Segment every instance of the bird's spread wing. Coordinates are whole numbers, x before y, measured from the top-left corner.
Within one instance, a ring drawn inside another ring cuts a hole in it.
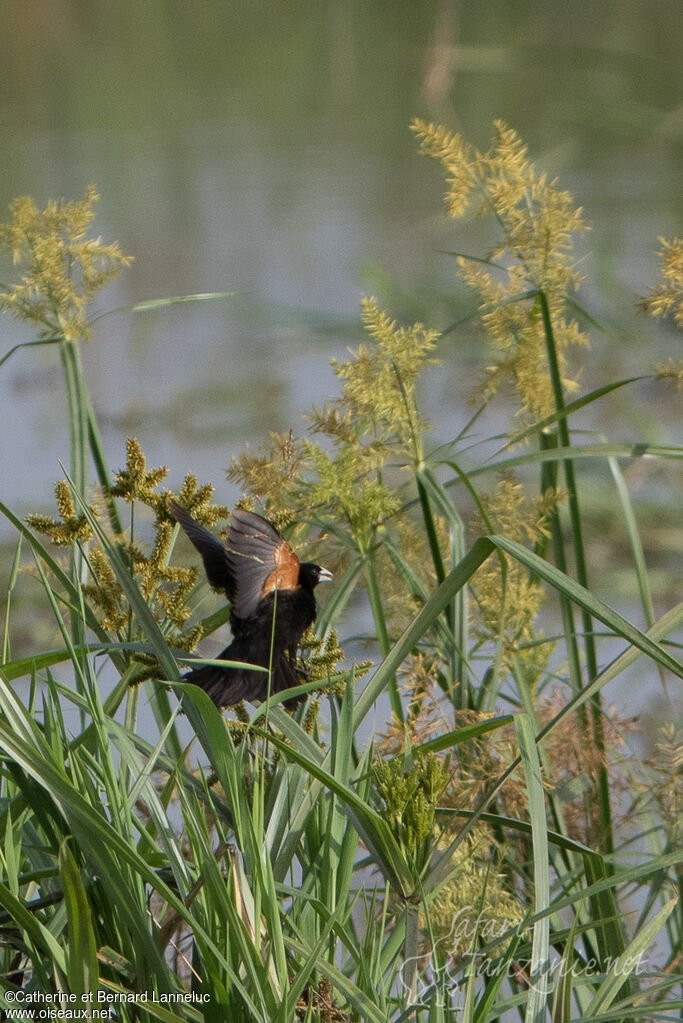
[[[211,533],[197,522],[190,514],[173,500],[169,498],[168,503],[171,511],[176,520],[180,524],[190,540],[201,555],[209,583],[215,588],[223,590],[230,598],[234,585],[234,581],[231,576],[231,570],[228,563],[227,552],[225,545]]]
[[[254,513],[236,508],[231,515],[226,552],[231,585],[228,591],[235,615],[240,618],[246,618],[254,614],[260,601],[275,588],[293,589],[298,586],[300,561],[289,544],[267,520]]]

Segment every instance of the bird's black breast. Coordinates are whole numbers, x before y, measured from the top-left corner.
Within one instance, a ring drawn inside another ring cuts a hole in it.
[[[297,648],[303,634],[316,618],[315,588],[320,581],[332,579],[330,573],[316,563],[301,562],[289,544],[268,520],[252,512],[235,509],[231,515],[226,544],[221,542],[176,502],[169,498],[169,509],[201,555],[209,581],[215,588],[223,589],[231,604],[232,641],[217,659],[236,662],[238,666],[203,665],[187,673],[183,679],[202,688],[218,707],[232,705],[243,699],[262,701],[266,696],[298,685],[301,679],[296,663]],[[269,669],[269,673],[252,669],[249,665]],[[298,701],[287,701],[288,710]]]
[[[263,655],[255,663],[268,664],[272,647],[273,659],[285,651],[294,654],[303,634],[316,618],[316,605],[313,591],[302,588],[288,590],[278,589],[270,592],[259,603],[253,615],[246,618],[240,618],[233,612],[229,621],[235,640],[243,640],[250,644],[258,642],[262,649],[258,651]],[[267,659],[264,663],[263,654]]]

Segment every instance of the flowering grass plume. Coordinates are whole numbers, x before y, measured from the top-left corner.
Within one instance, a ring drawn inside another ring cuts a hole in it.
[[[104,243],[101,238],[87,238],[87,231],[95,215],[93,207],[99,197],[94,186],[89,185],[82,199],[76,201],[52,200],[42,212],[29,196],[17,198],[11,205],[11,220],[0,225],[0,243],[10,251],[14,262],[25,268],[20,283],[6,286],[0,294],[0,308],[23,320],[36,325],[40,338],[55,338],[67,341],[87,340],[91,335],[91,328],[86,319],[86,310],[95,293],[130,264],[133,258],[123,254],[117,243]]]
[[[567,348],[589,343],[574,319],[566,317],[565,299],[582,281],[573,256],[574,236],[587,228],[581,209],[576,208],[569,193],[558,188],[557,182],[538,172],[528,158],[527,149],[513,130],[496,120],[491,148],[484,154],[458,134],[418,119],[411,125],[421,144],[422,152],[438,160],[445,169],[447,180],[446,203],[449,216],[459,218],[471,209],[477,217],[494,216],[503,236],[483,260],[458,256],[459,274],[479,297],[482,322],[492,343],[495,359],[485,370],[485,382],[476,394],[488,399],[507,381],[512,380],[520,401],[520,412],[539,419],[554,411],[553,394],[548,372],[546,349],[547,336],[537,299],[540,292],[546,295],[564,386],[576,390],[576,382],[567,374]]]
[[[683,240],[677,238],[670,242],[661,237],[660,242],[662,247],[658,255],[663,280],[649,291],[648,296],[640,300],[640,308],[656,317],[662,318],[671,315],[678,326],[683,328]],[[654,368],[660,379],[670,378],[677,381],[679,388],[683,388],[683,359],[670,359],[669,361],[656,364]]]
[[[479,569],[473,580],[473,635],[481,642],[500,643],[501,669],[509,669],[513,658],[522,658],[535,679],[544,668],[552,646],[542,642],[542,634],[536,632],[535,621],[547,597],[544,587],[514,560],[491,558]],[[521,543],[537,541],[547,533],[547,517],[557,504],[557,495],[552,489],[536,499],[527,497],[522,486],[510,472],[500,479],[492,493],[482,496],[482,509],[488,520],[485,524],[480,514],[474,515],[471,525],[474,533],[484,533],[491,529]]]
[[[169,563],[175,523],[167,508],[168,491],[160,491],[159,487],[169,473],[166,467],[147,468],[146,459],[137,439],[128,438],[126,466],[116,472],[107,496],[121,498],[131,505],[131,514],[136,504],[146,505],[154,511],[154,537],[150,551],[135,539],[133,513],[130,527],[125,534],[111,536],[120,545],[140,590],[171,646],[191,653],[203,635],[201,623],[186,627],[191,613],[187,600],[199,576],[196,567],[187,568]],[[91,580],[82,587],[104,629],[123,641],[136,632],[133,616],[104,544],[93,538],[94,532],[85,513],[77,514],[70,488],[66,481],[59,481],[55,488],[60,519],[36,514],[27,516],[27,522],[32,528],[46,535],[58,546],[82,545]],[[177,498],[201,521],[211,524],[227,515],[227,507],[210,504],[213,488],[209,483],[199,487],[196,478],[188,473]],[[155,674],[156,660],[137,653],[132,657],[145,665],[136,676],[136,682]],[[99,518],[98,501],[88,508],[90,518]]]
[[[333,369],[341,384],[340,394],[322,408],[314,408],[309,416],[313,434],[323,438],[323,443],[311,438],[296,439],[291,435],[271,435],[270,444],[256,454],[246,453],[234,460],[229,477],[251,495],[267,504],[276,514],[287,508],[289,517],[295,520],[312,516],[334,522],[337,530],[345,523],[354,546],[363,553],[371,549],[375,530],[399,509],[401,502],[383,477],[388,464],[417,464],[423,457],[422,434],[429,426],[418,407],[417,384],[424,367],[434,361],[432,355],[439,334],[418,324],[399,328],[372,298],[362,300],[363,323],[371,341],[351,351],[348,360],[332,360]]]

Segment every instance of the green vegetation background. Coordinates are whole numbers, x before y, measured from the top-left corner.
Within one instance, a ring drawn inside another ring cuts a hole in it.
[[[17,199],[0,238],[20,267],[0,298],[4,309],[35,328],[37,339],[7,352],[2,362],[38,345],[58,350],[66,392],[70,443],[69,471],[56,487],[58,516],[31,515],[27,524],[2,505],[19,538],[8,587],[0,704],[3,1005],[8,1010],[64,996],[92,1019],[102,991],[120,1019],[207,1020],[485,1020],[517,1012],[529,1020],[630,1019],[679,1009],[680,736],[665,724],[647,762],[628,752],[634,725],[603,706],[602,688],[636,664],[642,684],[665,694],[683,671],[673,634],[683,618],[683,604],[656,611],[634,502],[621,464],[640,464],[662,492],[675,493],[681,448],[634,436],[618,444],[575,428],[584,410],[639,382],[638,378],[610,379],[587,391],[575,378],[588,338],[600,328],[576,300],[582,274],[574,258],[573,237],[586,226],[570,195],[534,167],[516,134],[498,121],[487,151],[436,125],[413,124],[423,151],[443,164],[448,214],[491,216],[499,239],[487,253],[454,256],[453,268],[476,298],[475,320],[487,353],[467,430],[434,448],[419,388],[423,369],[435,357],[453,357],[443,337],[423,324],[400,326],[371,298],[362,303],[367,341],[334,367],[339,394],[311,411],[309,435],[278,434],[233,461],[231,476],[303,547],[326,548],[339,580],[303,651],[314,696],[292,716],[281,708],[283,694],[224,719],[201,692],[180,682],[179,663],[226,615],[197,616],[196,570],[175,563],[176,529],[166,507],[165,468],[149,469],[138,441],[128,440],[126,466],[111,474],[81,364],[81,346],[97,342],[88,311],[93,295],[129,262],[117,247],[90,237],[95,193],[40,209],[29,199]],[[629,555],[641,629],[593,591],[583,538],[581,469],[585,460],[600,462]],[[24,553],[60,645],[14,658],[15,595]],[[675,240],[660,247],[661,278],[640,302],[644,312],[683,321],[683,244]],[[376,661],[347,666],[337,640],[344,609],[358,589],[367,591]],[[226,513],[190,472],[176,496],[209,523]],[[487,434],[486,423],[503,387],[513,394],[518,410],[504,435]],[[392,709],[382,734],[367,742],[362,725],[384,692]],[[679,359],[653,367],[655,387],[675,387],[683,375]],[[137,729],[142,697],[152,706],[158,729],[152,741]],[[136,524],[153,512],[154,545],[140,544]],[[495,455],[480,457],[482,437],[499,445]],[[193,737],[185,741],[180,716],[186,715]]]

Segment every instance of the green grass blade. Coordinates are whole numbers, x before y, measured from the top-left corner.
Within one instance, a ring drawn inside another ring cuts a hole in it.
[[[472,549],[449,574],[394,645],[372,677],[357,702],[354,720],[354,732],[370,710],[373,704],[405,658],[418,641],[434,624],[438,617],[456,594],[468,582],[479,567],[493,551],[493,544],[486,538],[482,538],[474,544]]]
[[[62,339],[57,337],[56,338],[38,339],[26,342],[19,343],[11,347],[0,359],[0,367],[14,354],[21,349],[48,345],[60,344]]]
[[[121,545],[112,542],[97,519],[76,491],[74,496],[82,512],[102,545],[108,561],[145,636],[152,647],[166,678],[170,681],[176,681],[180,678],[177,665],[158,623],[141,593],[130,571],[127,560],[124,556]]]
[[[135,304],[129,307],[122,307],[125,311],[130,310],[137,313],[151,311],[169,307],[174,305],[199,302],[222,300],[239,296],[242,292],[211,292],[209,293],[200,293],[174,296],[142,301]],[[122,310],[114,310],[118,312]]]
[[[527,715],[520,714],[514,717],[528,797],[528,807],[531,824],[534,870],[535,914],[544,914],[534,922],[530,970],[530,987],[525,1016],[525,1023],[540,1023],[545,1017],[549,978],[549,944],[550,922],[545,913],[549,906],[550,896],[548,845],[545,803],[540,765],[532,723]]]
[[[618,496],[625,522],[633,562],[633,566],[647,626],[651,627],[654,622],[654,610],[645,557],[635,514],[623,473],[616,459],[608,458],[608,464],[616,485]]]
[[[583,893],[589,900],[591,909],[591,926],[595,934],[601,969],[605,969],[608,962],[623,952],[624,941],[620,923],[620,917],[615,888],[615,873],[610,863],[597,853],[584,854],[584,870],[588,886]],[[629,980],[621,978],[625,995],[629,993]]]
[[[101,644],[88,644],[83,648],[66,647],[44,652],[31,656],[8,661],[2,665],[2,671],[7,680],[11,681],[41,670],[48,667],[68,661],[74,653],[78,656],[101,651],[107,646],[111,649],[120,649],[119,645],[109,645]]]
[[[68,921],[68,964],[67,969],[70,992],[82,997],[98,990],[97,944],[91,916],[91,906],[76,862],[67,842],[63,841],[59,851],[59,869],[62,881]]]
[[[345,806],[354,826],[371,853],[377,866],[391,882],[399,893],[405,895],[413,890],[414,879],[403,854],[386,822],[367,802],[318,764],[306,757],[277,736],[271,735],[268,740],[278,747],[283,756],[297,763],[338,797]]]
[[[200,293],[175,296],[146,300],[131,305],[121,306],[104,312],[95,317],[90,321],[91,325],[107,317],[123,312],[143,312],[154,311],[176,305],[197,302],[220,300],[239,296],[242,292],[216,292],[214,293]]]
[[[590,1004],[586,1014],[588,1019],[593,1019],[607,1010],[627,984],[629,975],[639,966],[643,955],[652,944],[676,906],[679,899],[672,897],[660,910],[637,934],[629,944],[618,956],[611,955],[607,975]],[[627,985],[626,994],[630,993]]]
[[[527,567],[559,592],[569,597],[573,602],[614,631],[619,636],[679,677],[683,678],[683,663],[675,658],[655,642],[582,586],[521,545],[502,536],[494,536],[489,539],[499,549],[510,555]]]
[[[584,444],[569,447],[561,446],[548,450],[539,450],[490,462],[468,469],[467,476],[471,478],[490,473],[498,474],[518,467],[547,462],[564,462],[569,458],[575,461],[581,459],[606,459],[611,457],[636,459],[640,458],[673,460],[677,461],[683,458],[683,448],[672,445],[659,445],[643,442],[605,443]],[[450,487],[462,482],[458,476],[444,484]]]
[[[571,1023],[572,970],[574,959],[574,950],[576,934],[579,918],[578,911],[574,916],[559,967],[558,977],[553,995],[551,1011],[551,1023]]]
[[[377,573],[375,557],[371,554],[364,561],[366,584],[378,642],[385,664],[390,647],[390,641]],[[393,672],[384,679],[384,686],[388,691],[393,714],[399,722],[404,720],[403,704],[399,692],[397,678]]]
[[[88,433],[88,441],[102,493],[107,508],[110,524],[115,533],[119,534],[123,533],[123,528],[115,498],[110,494],[111,477],[107,462],[95,413],[89,393],[85,392]]]
[[[92,805],[85,794],[67,777],[64,766],[56,761],[52,751],[10,689],[0,684],[0,707],[6,719],[0,718],[0,748],[23,768],[54,801],[95,872],[106,879],[116,905],[138,943],[142,956],[160,977],[166,976],[166,967],[156,943],[150,940],[150,922],[146,906],[143,912],[131,896],[131,877],[153,888],[185,918],[187,914],[183,904],[116,827],[103,814],[100,805]]]
[[[21,555],[22,538],[20,535],[17,545],[7,585],[5,618],[1,654],[3,664],[9,660],[10,656],[10,638],[9,633],[12,602],[12,597],[16,582],[19,570]]]
[[[412,747],[412,753],[438,752],[445,749],[449,749],[478,737],[488,732],[504,726],[514,721],[514,715],[505,715],[487,719],[446,732],[434,739]]]
[[[512,937],[495,970],[492,977],[488,978],[473,1015],[473,1023],[483,1023],[492,1018],[494,1011],[494,1004],[503,983],[507,977],[510,965],[522,940],[522,934],[516,934]]]
[[[17,530],[28,542],[33,552],[54,577],[65,591],[69,600],[69,608],[80,609],[81,605],[80,593],[79,589],[57,561],[50,554],[46,548],[34,535],[25,524],[10,511],[4,504],[0,501],[0,511],[14,526]],[[109,637],[92,611],[86,605],[84,613],[86,626],[105,642],[109,642]]]
[[[48,928],[27,908],[22,900],[13,894],[5,885],[0,882],[0,903],[8,912],[12,921],[24,931],[28,938],[37,948],[42,949],[65,976],[67,972],[67,962],[63,946],[52,934]]]
[[[376,1007],[375,1001],[366,995],[335,965],[319,957],[317,964],[318,972],[328,979],[335,989],[339,991],[354,1009],[363,1023],[387,1023],[387,1015]],[[297,940],[287,937],[287,945],[301,958],[305,957],[309,950]]]
[[[526,441],[532,436],[537,435],[566,418],[573,413],[591,404],[610,393],[631,384],[653,379],[652,376],[635,376],[604,385],[563,406],[547,416],[521,431],[512,435],[505,447],[515,446]]]

